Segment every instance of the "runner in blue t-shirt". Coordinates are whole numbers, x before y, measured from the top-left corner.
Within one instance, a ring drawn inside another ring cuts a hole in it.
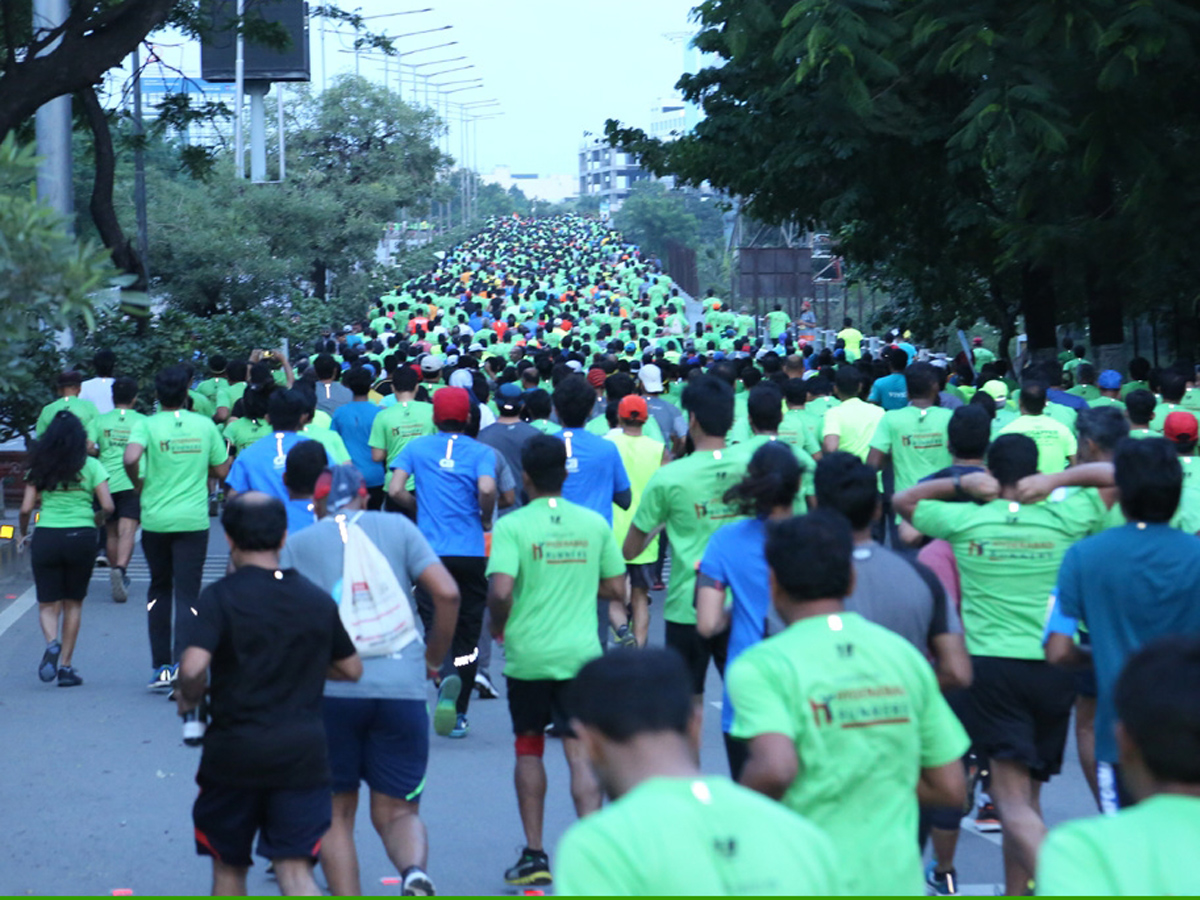
[[[353,401],[339,407],[332,416],[332,430],[340,435],[355,466],[363,476],[369,492],[369,509],[378,510],[382,508],[384,485],[386,474],[383,464],[373,460],[369,441],[372,425],[381,408],[367,399],[374,379],[370,369],[363,367],[354,367],[343,376],[341,383],[352,391]]]
[[[274,432],[261,438],[238,453],[226,479],[226,498],[249,491],[258,491],[280,499],[287,509],[289,533],[293,534],[314,523],[315,519],[311,500],[291,500],[283,478],[288,453],[295,445],[310,438],[296,432],[303,426],[308,405],[296,390],[275,390],[270,397],[267,418]]]
[[[433,720],[436,734],[463,739],[468,733],[467,711],[477,672],[478,648],[487,594],[485,532],[490,530],[497,498],[496,457],[493,449],[462,433],[470,420],[471,399],[466,389],[444,386],[433,395],[433,420],[438,433],[419,437],[405,445],[390,466],[393,472],[388,489],[389,498],[404,511],[415,511],[418,526],[455,580],[460,594],[459,611],[449,657],[440,670],[442,680]],[[427,634],[432,627],[433,608],[431,599],[418,587],[415,596]],[[405,488],[410,473],[415,479],[415,496]]]
[[[787,445],[777,442],[762,444],[750,459],[746,477],[726,494],[726,499],[739,506],[742,514],[753,517],[722,526],[712,536],[699,565],[696,602],[697,630],[701,637],[711,638],[729,628],[727,667],[743,652],[763,639],[771,609],[768,568],[765,556],[766,529],[769,520],[790,518],[800,485],[801,468],[795,455]],[[726,689],[722,710],[722,728],[732,777],[737,781],[748,754],[746,742],[730,736],[735,711]],[[732,593],[732,606],[726,606],[726,591]]]
[[[566,443],[568,476],[563,488],[563,498],[599,513],[612,525],[612,504],[628,510],[632,499],[630,482],[616,444],[585,430],[585,424],[595,402],[595,392],[582,375],[573,375],[563,379],[553,392],[553,404],[564,429],[556,435]]]

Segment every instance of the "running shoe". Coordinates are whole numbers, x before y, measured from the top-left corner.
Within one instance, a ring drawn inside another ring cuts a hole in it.
[[[552,883],[552,878],[547,854],[543,851],[524,848],[516,864],[505,872],[505,882],[511,885],[548,885]]]
[[[480,699],[497,699],[499,695],[495,687],[488,674],[482,671],[477,671],[476,676],[475,687],[479,695]]]
[[[936,871],[936,861],[930,860],[925,869],[925,877],[926,883],[937,895],[957,895],[958,889],[956,870],[952,868],[945,872],[940,873]]]
[[[995,806],[990,800],[981,804],[975,816],[975,824],[978,831],[987,833],[998,832],[1002,831],[1002,825],[999,819]]]
[[[623,648],[632,648],[636,649],[637,645],[636,639],[628,623],[618,629],[614,628],[610,625],[609,629],[610,639],[614,645]]]
[[[125,603],[128,598],[128,594],[129,580],[125,573],[124,569],[114,567],[110,569],[110,583],[112,598],[115,603]]]
[[[59,667],[57,674],[57,682],[59,687],[65,687],[78,686],[82,684],[83,680],[79,674],[70,666]]]
[[[61,651],[61,644],[57,639],[50,642],[45,650],[38,669],[38,674],[41,681],[48,683],[54,680],[58,671],[58,662]]]
[[[458,716],[456,707],[462,686],[461,678],[456,674],[452,674],[443,679],[438,690],[438,696],[434,713],[434,732],[441,737],[449,736],[456,726]]]
[[[469,729],[469,725],[468,720],[465,714],[457,714],[454,726],[446,737],[458,739],[464,738],[468,735]]]
[[[164,665],[159,667],[146,687],[153,691],[169,691],[173,689],[172,667],[168,665]]]
[[[666,586],[660,577],[656,579],[654,583],[651,587],[652,591],[660,592],[665,590]]]
[[[436,892],[432,881],[429,875],[419,867],[411,866],[402,873],[401,896],[435,896]]]
[[[95,567],[102,568],[109,567],[109,562],[106,554],[104,551],[100,551],[95,558]]]

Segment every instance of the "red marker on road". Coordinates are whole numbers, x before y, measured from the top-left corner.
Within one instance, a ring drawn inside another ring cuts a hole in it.
[[[133,896],[133,889],[115,889],[111,892],[113,896]]]
[[[399,885],[403,882],[401,878],[392,876],[394,877],[381,877],[381,885],[390,886]]]

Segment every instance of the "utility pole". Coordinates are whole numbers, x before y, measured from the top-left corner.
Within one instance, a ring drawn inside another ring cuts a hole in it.
[[[35,116],[36,150],[42,161],[38,164],[37,191],[39,198],[61,214],[68,232],[74,233],[74,206],[73,202],[71,136],[72,122],[70,94],[52,99],[38,108]],[[63,24],[69,15],[69,0],[34,0],[33,17],[34,33],[47,32]],[[45,56],[53,52],[61,42],[61,37],[47,46],[39,55]]]
[[[147,201],[144,138],[145,133],[142,109],[140,50],[135,46],[132,57],[133,77],[133,119],[134,131],[137,138],[134,160],[135,164],[134,198],[137,224],[137,242],[142,278],[148,287],[149,283]]]

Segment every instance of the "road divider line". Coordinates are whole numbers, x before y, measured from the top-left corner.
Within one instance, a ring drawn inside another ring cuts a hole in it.
[[[19,620],[22,615],[36,604],[36,587],[31,586],[0,614],[0,637]]]

